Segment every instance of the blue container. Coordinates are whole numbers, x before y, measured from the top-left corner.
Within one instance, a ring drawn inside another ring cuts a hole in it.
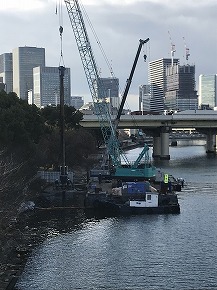
[[[144,192],[148,191],[149,187],[149,183],[145,182],[128,182],[126,183],[127,185],[127,192],[132,194],[135,193],[146,193]]]

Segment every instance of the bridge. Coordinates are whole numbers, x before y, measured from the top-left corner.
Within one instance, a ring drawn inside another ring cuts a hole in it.
[[[118,128],[121,129],[141,129],[149,135],[153,136],[153,157],[163,159],[170,159],[169,150],[169,134],[172,129],[184,129],[182,128],[196,129],[197,131],[206,135],[206,153],[215,153],[216,151],[217,120],[217,111],[209,110],[188,110],[190,111],[185,111],[171,115],[122,115],[120,121]],[[96,115],[84,115],[84,117],[80,124],[86,128],[100,128],[100,124]]]

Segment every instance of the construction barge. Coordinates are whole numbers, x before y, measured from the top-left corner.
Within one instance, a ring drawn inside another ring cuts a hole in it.
[[[53,186],[49,186],[41,193],[40,200],[36,201],[36,208],[39,210],[47,209],[48,210],[55,210],[59,209],[64,210],[76,210],[81,209],[95,216],[112,216],[125,215],[148,214],[176,214],[180,213],[180,207],[177,194],[184,185],[183,180],[176,179],[172,176],[161,172],[161,176],[157,175],[155,179],[150,180],[116,179],[109,179],[109,176],[103,178],[101,175],[90,177],[89,181],[82,184],[70,182],[63,185],[61,183],[53,182]]]
[[[93,208],[96,213],[104,216],[119,215],[155,214],[176,214],[180,213],[180,207],[175,189],[179,191],[181,190],[181,184],[172,182],[165,183],[163,182],[157,183],[146,181],[137,181],[123,182],[119,180],[104,180],[101,182],[93,179],[93,180],[89,185],[88,191],[85,200],[85,205],[89,208]]]

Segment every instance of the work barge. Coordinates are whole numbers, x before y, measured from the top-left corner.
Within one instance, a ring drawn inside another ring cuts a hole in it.
[[[88,191],[85,200],[86,206],[92,207],[96,213],[107,215],[123,215],[146,214],[159,214],[180,213],[180,206],[178,200],[177,191],[180,191],[184,184],[182,180],[177,180],[171,175],[160,173],[161,177],[147,180],[137,180],[129,179],[125,180],[117,179],[107,179],[100,176],[96,177],[92,177],[88,185]]]
[[[65,184],[60,183],[57,178],[53,183],[49,184],[41,194],[40,197],[36,203],[36,210],[83,210],[89,217],[89,215],[101,217],[116,216],[122,216],[144,214],[176,214],[180,213],[180,207],[177,194],[184,185],[183,180],[177,180],[172,176],[161,172],[155,179],[149,180],[131,180],[111,179],[107,176],[97,175],[99,176],[90,176],[89,181],[76,181],[72,182],[68,180]]]

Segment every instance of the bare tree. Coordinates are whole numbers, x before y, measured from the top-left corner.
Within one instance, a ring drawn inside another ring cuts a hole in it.
[[[0,254],[5,253],[5,248],[11,240],[14,241],[14,237],[9,239],[8,236],[12,228],[12,224],[16,221],[19,205],[25,200],[26,194],[25,190],[27,182],[25,175],[22,174],[23,170],[27,165],[27,161],[18,162],[15,157],[11,153],[8,157],[3,150],[0,153],[0,215]],[[14,247],[14,243],[12,242],[12,243]]]

